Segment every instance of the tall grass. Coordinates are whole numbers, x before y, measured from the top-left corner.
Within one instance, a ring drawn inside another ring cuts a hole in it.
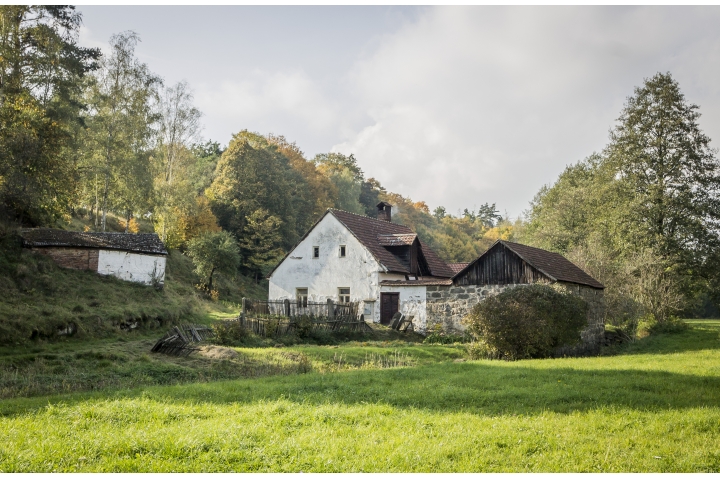
[[[652,336],[615,351],[614,356],[518,361],[421,362],[414,353],[418,366],[380,369],[354,369],[332,374],[316,372],[306,374],[48,397],[8,400],[0,403],[0,471],[166,471],[409,472],[561,472],[720,472],[720,321],[695,322],[691,330],[671,335]],[[341,350],[325,346],[322,358],[334,358]],[[366,357],[368,350],[348,352],[348,357]]]
[[[58,340],[58,333],[73,324],[78,338],[108,337],[132,329],[161,329],[174,322],[203,322],[215,317],[225,317],[238,312],[227,303],[209,301],[194,285],[199,280],[194,276],[191,260],[174,250],[168,257],[165,288],[159,291],[149,287],[90,272],[59,268],[50,258],[33,254],[21,248],[17,237],[7,234],[0,239],[0,345],[30,344],[30,340]],[[219,279],[225,298],[236,301],[244,295],[266,294],[249,280],[245,278]]]

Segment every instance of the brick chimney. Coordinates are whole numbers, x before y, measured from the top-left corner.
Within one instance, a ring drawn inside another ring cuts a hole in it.
[[[391,222],[391,215],[392,205],[386,202],[381,202],[377,204],[377,211],[378,209],[377,218],[380,220]]]

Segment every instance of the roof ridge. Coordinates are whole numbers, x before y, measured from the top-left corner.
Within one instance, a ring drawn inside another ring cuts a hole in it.
[[[336,208],[328,208],[329,211],[338,211],[344,213],[350,214],[356,216],[360,218],[376,221],[386,224],[390,224],[398,226],[402,226],[408,228],[413,231],[409,226],[398,223],[392,223],[392,222],[370,217],[366,215],[362,215],[344,210]]]

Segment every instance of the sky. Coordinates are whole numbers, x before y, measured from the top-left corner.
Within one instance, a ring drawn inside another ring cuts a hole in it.
[[[235,132],[245,129],[263,134],[280,134],[298,145],[309,159],[322,152],[353,153],[367,177],[374,177],[389,190],[453,213],[491,203],[512,218],[522,215],[541,186],[553,183],[565,167],[603,149],[627,98],[648,78],[659,72],[671,72],[689,102],[700,105],[700,126],[718,148],[720,137],[720,7],[385,7],[117,6],[79,6],[83,19],[80,44],[106,49],[111,34],[133,29],[142,39],[135,53],[170,86],[185,79],[193,89],[195,105],[203,112],[203,137],[227,145]]]

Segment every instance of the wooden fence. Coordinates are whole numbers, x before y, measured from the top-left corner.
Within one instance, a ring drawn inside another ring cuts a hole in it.
[[[161,353],[178,356],[187,356],[198,349],[194,345],[215,336],[212,328],[202,325],[187,325],[173,326],[161,339],[156,342],[151,351]]]
[[[268,337],[278,337],[283,335],[294,334],[304,336],[316,331],[340,332],[361,331],[372,332],[372,328],[366,324],[363,315],[358,316],[359,306],[358,302],[344,303],[334,303],[331,299],[323,303],[304,302],[287,300],[272,301],[243,298],[242,305],[242,311],[238,319],[242,326],[261,336]]]

